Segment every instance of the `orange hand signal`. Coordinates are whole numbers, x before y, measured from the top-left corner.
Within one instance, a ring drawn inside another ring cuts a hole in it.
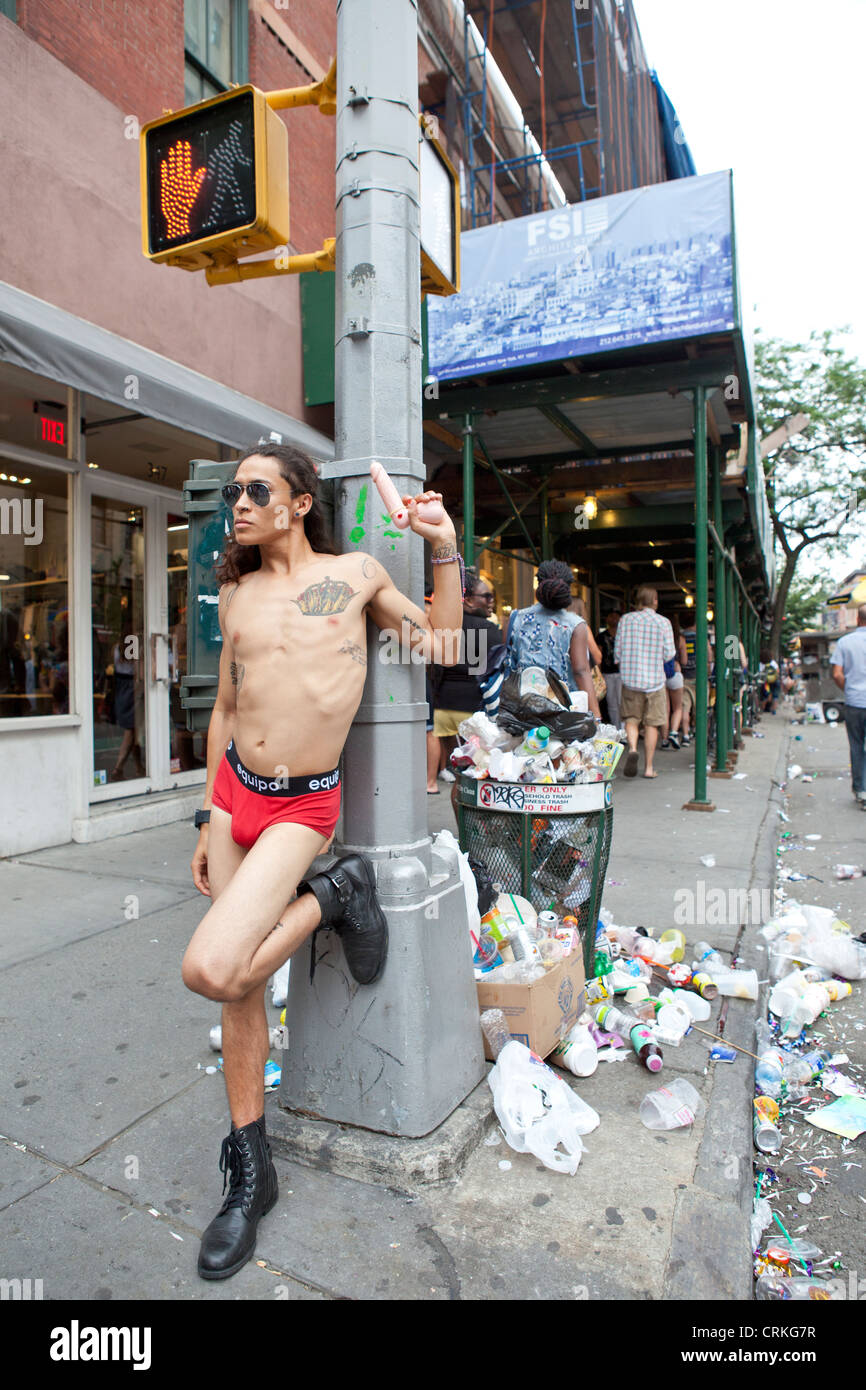
[[[160,163],[160,206],[165,219],[168,238],[173,239],[190,235],[189,216],[206,173],[206,165],[193,172],[192,167],[192,150],[189,141],[179,141],[168,149],[167,159]]]

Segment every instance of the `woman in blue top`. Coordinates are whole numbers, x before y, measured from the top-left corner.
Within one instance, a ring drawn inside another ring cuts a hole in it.
[[[508,646],[508,671],[519,671],[530,666],[552,669],[570,691],[583,690],[587,694],[589,710],[600,720],[600,712],[592,681],[587,635],[588,631],[585,620],[569,610],[571,602],[572,571],[563,561],[544,561],[537,569],[536,603],[513,614],[509,627]]]

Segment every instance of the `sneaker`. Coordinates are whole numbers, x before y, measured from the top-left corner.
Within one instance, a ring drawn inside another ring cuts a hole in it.
[[[664,750],[668,750],[675,745],[673,745],[670,738],[667,738],[659,744],[660,749]]]
[[[686,746],[690,745],[691,741],[691,736],[687,733],[682,735],[682,745]]]
[[[442,780],[446,782],[452,782],[456,781],[455,774],[447,768],[444,768],[438,775],[439,780]]]
[[[678,732],[672,731],[669,736],[670,746],[677,750],[681,747],[680,736]]]

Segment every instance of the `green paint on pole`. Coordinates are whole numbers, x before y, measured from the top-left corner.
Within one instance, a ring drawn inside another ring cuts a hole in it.
[[[349,539],[352,544],[360,544],[366,533],[362,524],[365,514],[368,489],[368,484],[364,483],[360,489],[358,500],[355,511],[356,524],[350,533]]]

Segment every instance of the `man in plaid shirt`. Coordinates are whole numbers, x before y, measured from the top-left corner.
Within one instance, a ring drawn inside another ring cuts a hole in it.
[[[665,663],[676,657],[672,626],[668,619],[657,613],[658,597],[656,589],[643,585],[636,594],[636,609],[621,618],[617,628],[614,651],[622,679],[620,714],[625,723],[629,750],[624,765],[624,777],[635,777],[638,765],[638,735],[641,722],[644,727],[645,759],[645,777],[654,778],[658,775],[653,769],[653,760],[658,738],[658,729],[666,723],[667,708]]]

